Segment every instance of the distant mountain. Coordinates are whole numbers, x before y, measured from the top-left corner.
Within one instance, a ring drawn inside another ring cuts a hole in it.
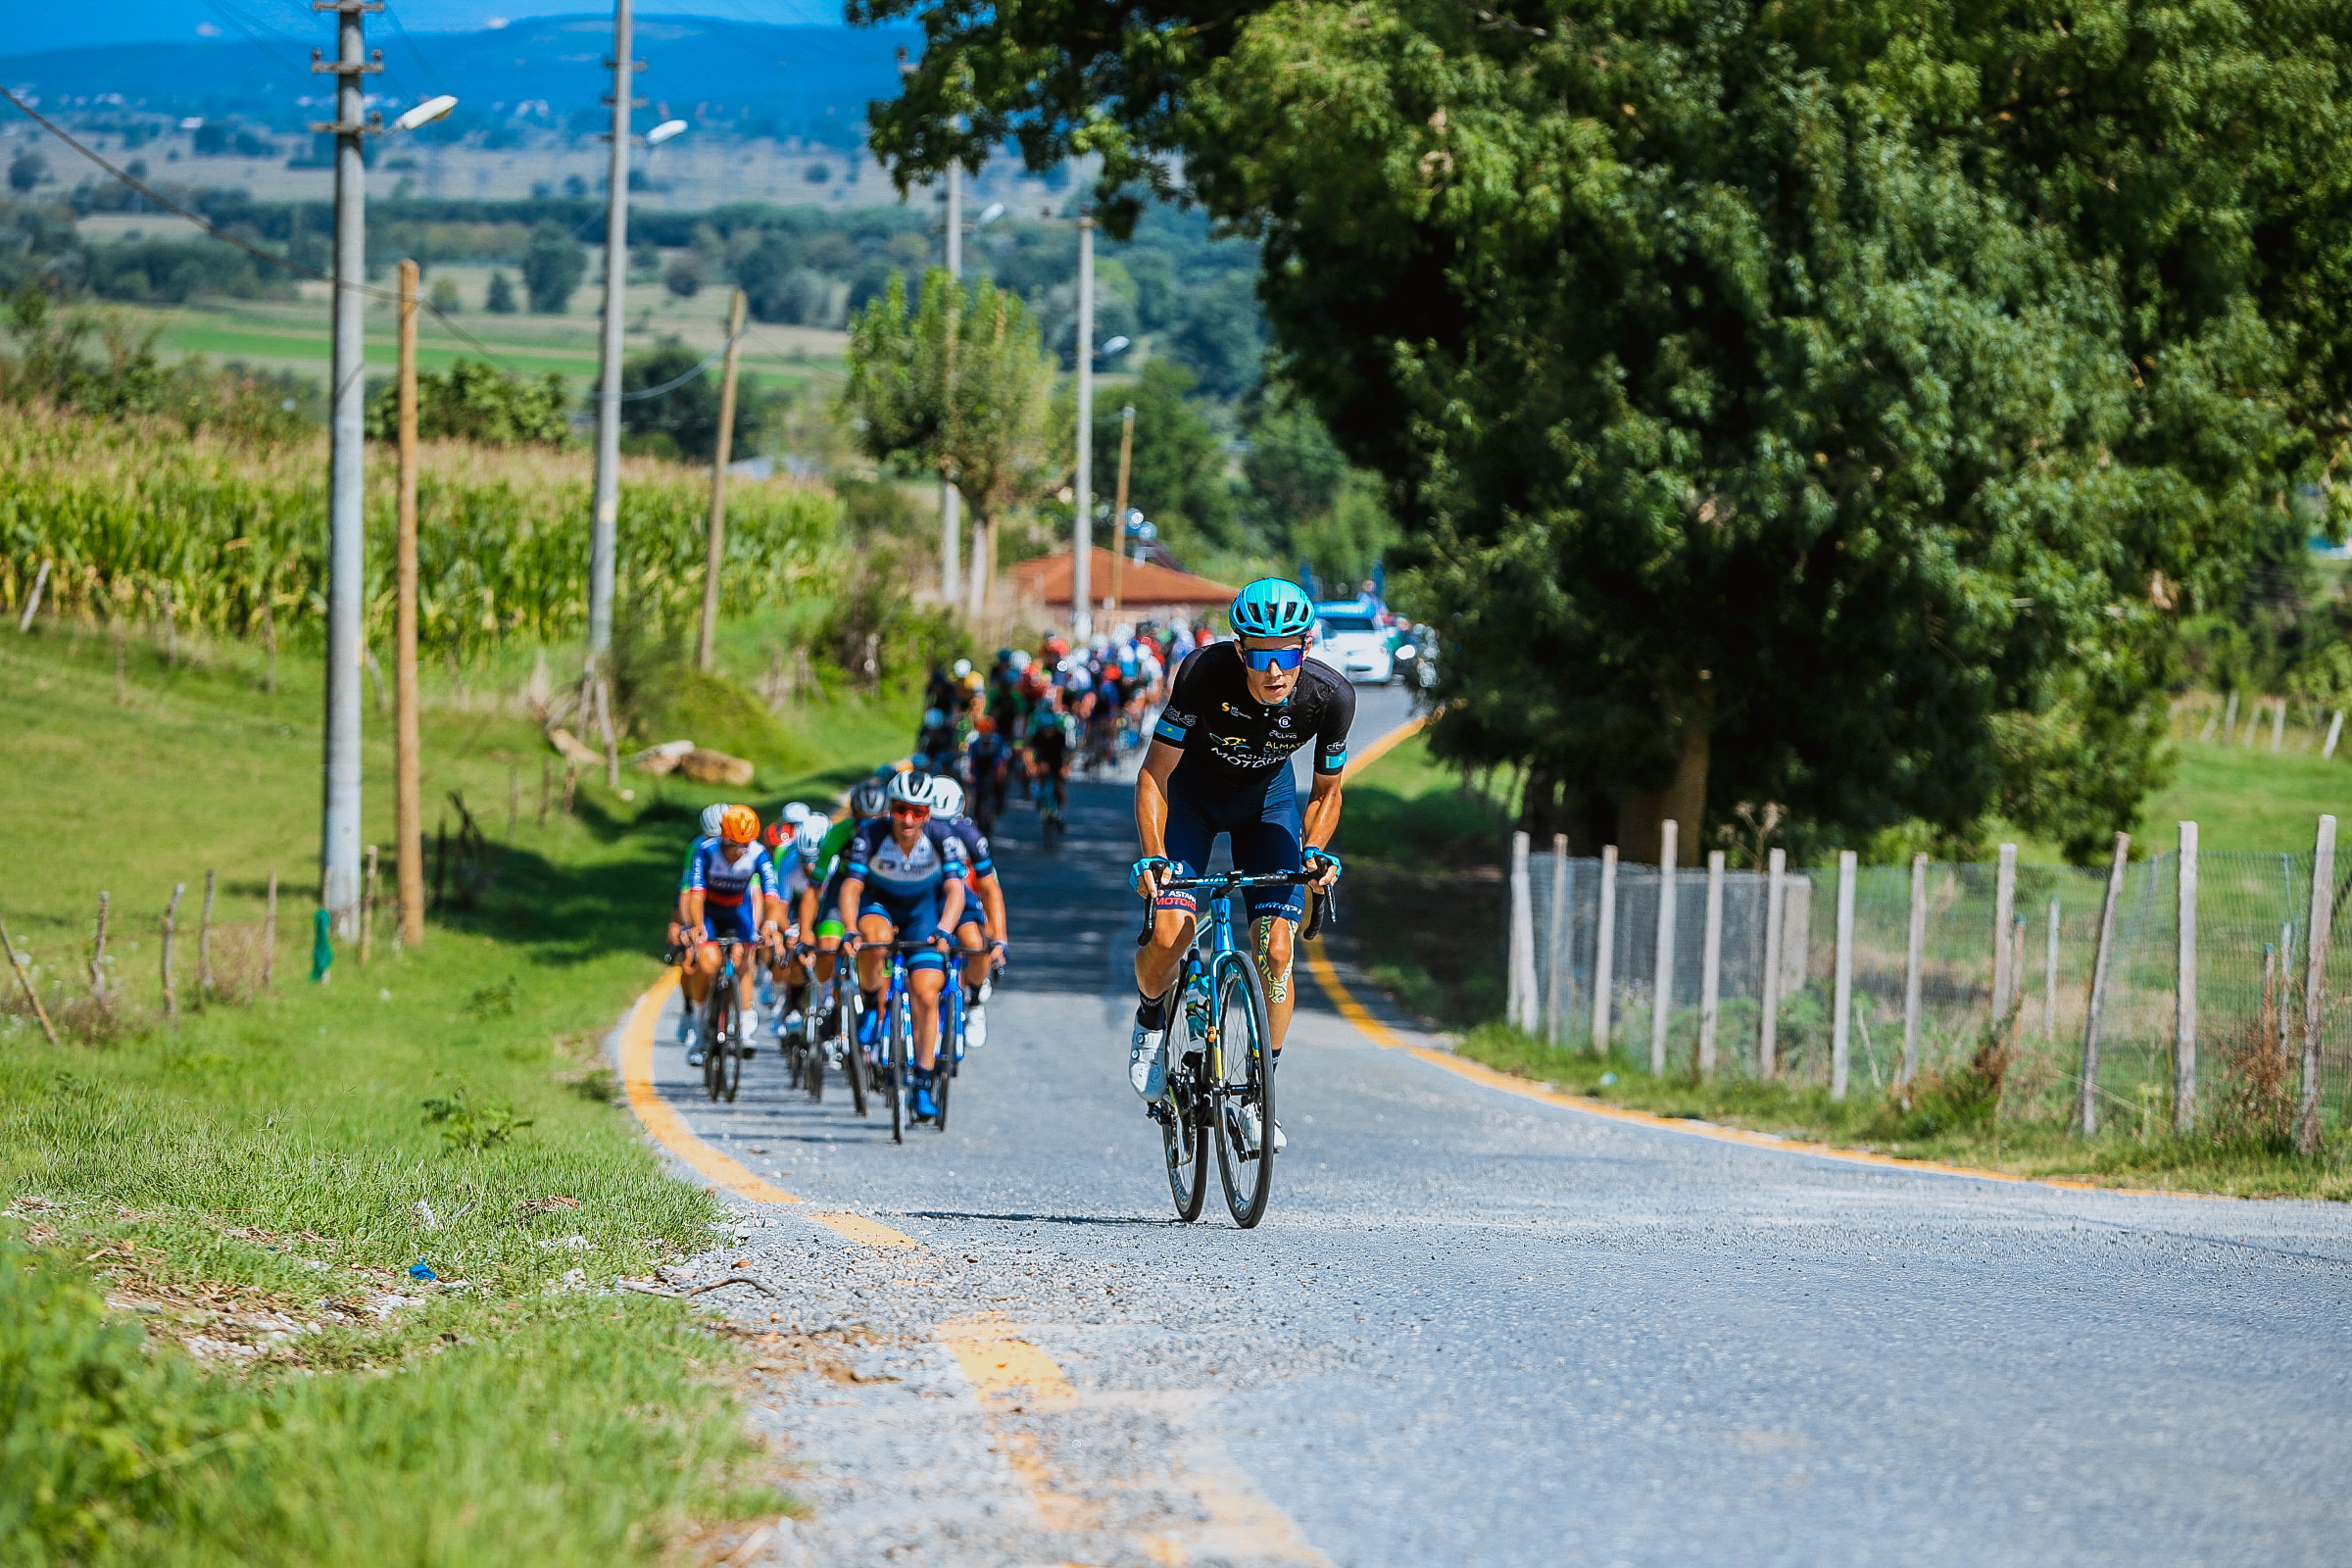
[[[13,5],[6,21],[4,48],[17,55],[153,42],[188,42],[211,37],[235,38],[249,31],[275,40],[303,40],[299,51],[304,58],[318,32],[331,29],[331,19],[313,14],[308,0],[113,0],[102,7]],[[393,32],[455,33],[504,25],[515,20],[579,13],[584,0],[393,0],[388,13],[371,16],[370,26]],[[834,25],[843,22],[842,0],[723,0],[722,7],[736,20],[778,25]]]
[[[708,128],[791,136],[848,146],[858,140],[868,102],[897,93],[897,51],[921,48],[919,29],[770,24],[693,16],[650,16],[636,20],[634,53],[649,64],[637,79],[652,116],[666,112]],[[323,116],[332,85],[310,72],[309,47],[331,47],[330,17],[308,28],[123,47],[83,47],[0,58],[0,80],[51,107],[89,117],[114,109],[242,121],[291,132]],[[598,101],[609,86],[610,15],[571,15],[525,20],[466,32],[402,32],[370,17],[370,47],[381,47],[386,70],[369,86],[389,109],[445,91],[458,95],[462,107],[436,134],[452,137],[566,125],[583,130],[602,119]]]

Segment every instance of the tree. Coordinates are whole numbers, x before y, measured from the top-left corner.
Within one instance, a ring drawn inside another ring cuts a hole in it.
[[[1251,449],[1242,465],[1253,501],[1272,542],[1287,557],[1291,530],[1331,510],[1348,470],[1347,461],[1313,411],[1287,393],[1265,400],[1248,429]]]
[[[45,158],[38,151],[27,150],[19,154],[11,161],[8,172],[8,178],[11,188],[22,195],[27,195],[50,177],[50,171]]]
[[[1640,856],[1670,813],[1695,856],[1709,805],[1777,802],[1833,836],[1911,817],[1960,830],[1993,807],[2087,855],[2131,816],[2162,766],[2154,706],[2177,646],[2176,610],[2231,595],[2254,519],[2295,476],[2325,482],[2352,386],[2346,66],[2332,12],[2308,0],[2220,1],[2184,30],[2141,0],[2095,0],[2061,26],[2029,8],[1703,0],[1679,8],[1557,0],[1497,15],[1438,0],[1261,0],[1078,13],[1026,0],[863,0],[856,21],[922,12],[929,42],[901,101],[877,112],[872,140],[904,178],[1016,138],[1034,168],[1081,149],[1102,158],[1102,211],[1114,228],[1178,181],[1215,217],[1261,235],[1276,357],[1352,460],[1381,473],[1410,537],[1411,586],[1448,643],[1437,750],[1455,760],[1527,763],[1533,804]]]
[[[1180,362],[1193,370],[1204,395],[1220,399],[1240,398],[1249,392],[1259,380],[1264,348],[1252,280],[1245,274],[1229,272],[1206,286],[1193,291],[1183,319],[1173,335],[1169,351]]]
[[[955,486],[973,516],[980,582],[993,584],[1000,523],[1014,510],[1033,501],[1060,476],[1045,442],[1053,369],[1042,351],[1036,326],[1019,298],[985,281],[968,291],[941,268],[926,272],[916,309],[909,315],[903,278],[894,273],[883,294],[852,321],[843,408],[858,429],[860,446],[876,462],[916,465],[936,471]]]
[[[482,360],[459,358],[443,373],[421,372],[417,378],[418,432],[423,439],[456,439],[493,446],[539,444],[559,447],[568,438],[570,398],[561,375],[551,371],[536,382]],[[397,438],[397,384],[388,381],[368,404],[367,432],[371,439],[390,440]]]
[[[520,270],[532,313],[561,316],[567,309],[568,301],[584,277],[587,264],[583,249],[563,225],[552,220],[538,224],[522,259]]]
[[[496,270],[492,274],[487,287],[484,308],[486,312],[494,314],[514,314],[518,308],[512,281],[503,270]]]
[[[628,356],[623,362],[623,395],[679,382],[656,397],[626,400],[621,404],[623,428],[636,437],[665,436],[676,456],[708,462],[715,454],[720,393],[715,373],[697,374],[678,382],[703,364],[703,356],[674,341]],[[737,456],[749,456],[749,439],[757,427],[760,400],[756,377],[742,376],[734,415],[732,444]]]

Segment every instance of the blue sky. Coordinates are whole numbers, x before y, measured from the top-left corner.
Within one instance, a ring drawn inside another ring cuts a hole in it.
[[[15,5],[0,37],[0,54],[19,55],[54,50],[243,35],[238,24],[269,37],[291,40],[324,37],[325,20],[314,15],[307,0],[116,0],[113,4],[89,7]],[[517,18],[605,13],[610,9],[577,0],[392,0],[390,10],[409,31],[468,31]],[[699,15],[734,21],[784,24],[840,24],[843,6],[836,0],[639,0],[640,11],[652,15]]]

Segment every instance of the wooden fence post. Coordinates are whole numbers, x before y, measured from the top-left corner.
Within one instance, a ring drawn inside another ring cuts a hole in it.
[[[608,790],[617,793],[619,786],[616,727],[612,709],[612,701],[609,681],[600,676],[596,685],[596,703],[605,742]]]
[[[2082,1074],[2078,1097],[2077,1125],[2084,1137],[2095,1136],[2097,1128],[2096,1102],[2099,1036],[2105,989],[2111,961],[2116,916],[2129,858],[2129,834],[2117,833],[2101,913],[2087,1005],[2082,1058]]]
[[[2285,698],[2278,698],[2273,705],[2273,718],[2272,737],[2269,749],[2274,756],[2280,753],[2282,746],[2286,708]]]
[[[7,950],[10,963],[49,1044],[54,1047],[60,1044],[57,1034],[33,984],[8,934],[4,919],[0,919],[0,947]]]
[[[2300,1155],[2316,1154],[2320,1146],[2321,1038],[2325,1014],[2326,969],[2331,938],[2336,817],[2323,813],[2318,819],[2312,876],[2312,888],[2306,939],[2305,1027],[2303,1039],[2301,1100],[2295,1131],[2295,1149]]]
[[[2054,1044],[2058,989],[2061,926],[2061,901],[2055,897],[2049,902],[2045,956],[2044,1024],[2045,1044]]]
[[[1924,853],[1915,855],[1912,865],[1907,950],[1903,1045],[1899,1082],[1908,1086],[1917,1074],[1923,987],[1924,947],[1926,930],[1929,858]]]
[[[2180,821],[2177,890],[2177,951],[2174,1071],[2174,1125],[2177,1134],[2186,1136],[2193,1128],[2196,1110],[2198,823],[2192,821]]]
[[[407,948],[420,946],[424,910],[420,784],[420,700],[417,675],[419,568],[418,550],[419,412],[416,381],[417,271],[413,262],[403,261],[399,274],[399,342],[396,389],[398,463],[395,550],[395,662],[394,792],[396,944]]]
[[[2339,710],[2333,712],[2327,735],[2322,758],[2331,760],[2339,742],[2344,721],[2344,711]]]
[[[205,893],[200,919],[198,987],[200,1005],[209,1000],[215,991],[215,980],[211,957],[211,941],[217,886],[217,872],[208,868],[205,880]]]
[[[43,560],[38,570],[35,583],[29,593],[19,622],[20,634],[27,634],[39,608],[44,588],[49,576],[52,564],[51,561]]]
[[[372,912],[377,901],[379,861],[377,845],[367,845],[367,865],[364,894],[361,903],[358,961],[364,966],[368,962],[371,953]]]
[[[1526,832],[1513,832],[1511,845],[1508,1001],[1507,1009],[1511,1025],[1532,1037],[1538,1029],[1532,903],[1528,863],[1530,837]]]
[[[537,813],[537,827],[545,829],[550,808],[553,784],[552,757],[543,757],[542,777]]]
[[[185,892],[185,886],[183,882],[175,884],[163,920],[160,963],[163,995],[167,1019],[175,1026],[179,1013],[173,966],[173,949],[177,908]]]
[[[2013,922],[2017,852],[2016,844],[2006,843],[1999,846],[1996,874],[1991,1020],[1996,1028],[2005,1024],[2009,1008],[2014,999],[2010,996],[2011,956],[2010,949]]]
[[[1545,1002],[1544,1038],[1553,1048],[1559,1046],[1568,956],[1567,924],[1569,916],[1569,872],[1566,835],[1553,835],[1549,933]]]
[[[2236,719],[2239,707],[2239,694],[2233,689],[2229,695],[2226,706],[2221,744],[2228,746],[2234,744]]]
[[[1725,852],[1718,850],[1709,852],[1702,957],[1701,1004],[1698,1045],[1698,1064],[1701,1075],[1712,1074],[1716,1065],[1720,988],[1720,965],[1726,857]]]
[[[1654,1076],[1665,1071],[1665,1050],[1672,996],[1674,951],[1673,944],[1676,913],[1676,875],[1679,857],[1678,822],[1670,817],[1661,822],[1659,880],[1649,1056],[1650,1070]]]
[[[1831,1078],[1831,1098],[1841,1101],[1846,1097],[1848,1083],[1854,905],[1857,858],[1856,852],[1840,851],[1838,858],[1838,879],[1837,909]]]
[[[1758,1072],[1767,1081],[1776,1075],[1777,1028],[1786,900],[1786,850],[1774,847],[1768,854],[1766,920],[1758,1043]]]
[[[1596,927],[1596,956],[1593,991],[1592,1054],[1605,1057],[1609,1048],[1613,975],[1618,856],[1617,846],[1611,845],[1602,848]]]
[[[102,1011],[111,1013],[113,1009],[104,968],[108,937],[111,895],[103,890],[100,895],[93,952],[89,967],[89,981],[92,998]]]
[[[276,935],[278,897],[278,875],[273,871],[269,876],[264,932],[262,982],[264,990],[272,988],[276,951]]]

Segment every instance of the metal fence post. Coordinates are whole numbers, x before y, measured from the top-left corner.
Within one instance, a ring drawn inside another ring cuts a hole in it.
[[[1596,928],[1596,953],[1593,993],[1592,1051],[1596,1056],[1606,1056],[1609,1047],[1614,956],[1615,917],[1618,860],[1617,847],[1611,844],[1602,849]]]
[[[2010,949],[2013,922],[2017,846],[2011,842],[1999,846],[1995,895],[1995,919],[1991,996],[1991,1019],[1996,1028],[2004,1023],[2013,1000],[2010,994],[2011,957]]]
[[[2084,1137],[2095,1136],[2097,1125],[2096,1102],[2099,1038],[2104,996],[2111,961],[2116,916],[2129,858],[2129,834],[2117,833],[2101,913],[2086,1013],[2078,1100],[2077,1124]]]
[[[1702,990],[1698,1044],[1698,1064],[1701,1074],[1711,1074],[1715,1067],[1719,1012],[1721,949],[1726,853],[1719,850],[1709,853],[1702,958]]]
[[[1760,1077],[1770,1080],[1776,1073],[1777,1028],[1786,895],[1786,850],[1774,847],[1768,854],[1765,937],[1758,1043],[1758,1070]]]
[[[1530,840],[1526,832],[1513,832],[1511,847],[1510,879],[1511,902],[1508,993],[1508,1011],[1512,1026],[1532,1036],[1538,1027],[1532,903],[1528,863]]]
[[[2317,1153],[2320,1142],[2320,1052],[2326,986],[2326,968],[2330,945],[2336,817],[2324,813],[2318,817],[2306,942],[2305,1025],[2303,1039],[2301,1100],[2295,1131],[2295,1151],[2306,1155]]]
[[[1853,924],[1857,857],[1854,851],[1841,851],[1838,858],[1838,883],[1837,901],[1831,1088],[1832,1099],[1844,1100],[1848,1088],[1849,1039],[1853,955]]]
[[[1652,1075],[1661,1074],[1665,1071],[1665,1049],[1672,997],[1673,965],[1673,942],[1676,913],[1676,873],[1679,857],[1678,822],[1670,817],[1661,822],[1659,884],[1649,1058]]]
[[[2187,1135],[2195,1121],[2197,1023],[2197,949],[2198,825],[2195,821],[2179,822],[2174,1088],[2174,1123],[2177,1134]]]
[[[1567,838],[1556,833],[1553,837],[1544,1028],[1545,1042],[1556,1048],[1560,1041],[1568,951],[1567,934],[1569,879]]]
[[[1926,930],[1929,858],[1924,853],[1915,855],[1912,865],[1906,966],[1904,1029],[1901,1067],[1898,1081],[1908,1086],[1917,1073],[1923,983],[1924,945]]]

